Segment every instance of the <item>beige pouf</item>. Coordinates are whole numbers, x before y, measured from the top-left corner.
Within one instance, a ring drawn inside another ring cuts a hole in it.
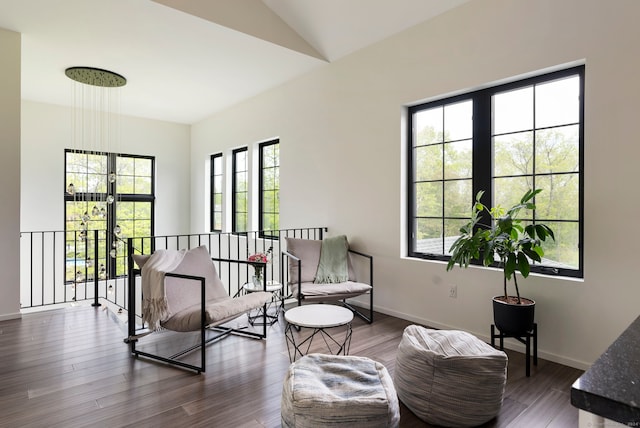
[[[391,377],[383,365],[366,357],[310,354],[291,364],[285,377],[282,394],[281,411],[282,426],[302,428],[307,427],[334,426],[373,428],[378,427],[397,427],[400,419],[398,401]]]
[[[422,420],[431,424],[449,427],[460,427],[477,426],[490,420],[498,414],[501,408],[506,380],[507,356],[504,352],[497,350],[468,333],[460,331],[434,330],[413,325],[405,329],[397,354],[394,380],[399,399]]]

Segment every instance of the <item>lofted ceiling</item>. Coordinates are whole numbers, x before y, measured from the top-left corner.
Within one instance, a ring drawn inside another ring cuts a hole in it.
[[[22,99],[62,105],[70,105],[70,81],[63,72],[67,67],[88,66],[111,70],[125,76],[128,81],[122,92],[120,112],[124,114],[187,124],[196,122],[216,112],[331,62],[440,14],[470,0],[92,0],[0,0],[0,28],[22,33]]]

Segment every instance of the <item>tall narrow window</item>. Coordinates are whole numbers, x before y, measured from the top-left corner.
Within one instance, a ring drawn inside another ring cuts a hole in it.
[[[232,232],[237,233],[246,233],[248,230],[248,161],[247,157],[248,151],[246,147],[238,149],[232,151]]]
[[[272,231],[277,231],[279,228],[279,140],[274,140],[260,144],[259,149],[260,166],[259,187],[259,229],[264,236],[273,236]]]
[[[448,260],[451,245],[459,235],[460,225],[467,222],[475,195],[480,190],[485,191],[486,205],[510,207],[528,190],[543,189],[535,198],[536,209],[527,223],[543,222],[554,229],[556,240],[544,243],[545,253],[542,262],[531,267],[534,272],[581,277],[583,254],[583,168],[584,65],[530,78],[420,105],[409,108],[409,138],[411,142],[408,155],[409,175],[408,209],[409,217],[408,252],[410,256],[439,260]]]
[[[65,242],[66,246],[65,279],[69,281],[80,281],[91,279],[97,274],[102,280],[126,274],[126,250],[125,239],[129,237],[144,237],[153,235],[154,189],[154,157],[65,150]],[[97,246],[94,239],[96,231],[98,235]]]
[[[223,180],[223,158],[221,153],[217,154],[211,155],[211,162],[210,166],[211,174],[210,190],[211,188],[210,199],[211,206],[210,215],[210,232],[218,232],[222,231],[222,220]]]

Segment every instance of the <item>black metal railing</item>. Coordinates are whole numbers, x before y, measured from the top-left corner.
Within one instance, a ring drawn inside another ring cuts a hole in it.
[[[94,306],[106,302],[124,310],[128,309],[128,283],[127,279],[128,263],[126,239],[116,248],[117,254],[111,254],[111,249],[104,248],[104,231],[73,232],[55,231],[21,232],[21,308],[26,310],[90,300]],[[257,231],[240,234],[226,233],[196,234],[183,234],[149,237],[130,238],[135,254],[149,254],[158,249],[190,249],[202,245],[206,246],[212,257],[245,260],[252,254],[270,252],[271,257],[265,273],[267,281],[280,281],[279,255],[285,237],[312,239],[322,239],[326,227],[287,229],[267,232]],[[249,281],[253,273],[249,265],[233,268],[218,262],[216,267],[223,282],[228,285],[229,295],[234,295],[244,283]],[[116,263],[116,277],[108,277],[109,267]],[[136,308],[135,312],[139,315],[140,309]]]
[[[109,279],[105,276],[101,278],[100,267],[111,263],[105,249],[99,250],[100,242],[104,242],[104,231],[94,231],[85,232],[43,231],[21,233],[20,296],[22,309],[35,308],[88,300],[93,300],[93,304],[98,305],[98,295],[110,296],[110,300],[117,301],[117,296],[112,296],[117,288],[117,283],[123,281],[119,278]]]

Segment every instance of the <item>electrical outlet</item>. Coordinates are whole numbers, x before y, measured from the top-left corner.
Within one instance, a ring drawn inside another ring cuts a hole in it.
[[[453,298],[457,298],[457,285],[450,285],[449,293],[449,297]]]

